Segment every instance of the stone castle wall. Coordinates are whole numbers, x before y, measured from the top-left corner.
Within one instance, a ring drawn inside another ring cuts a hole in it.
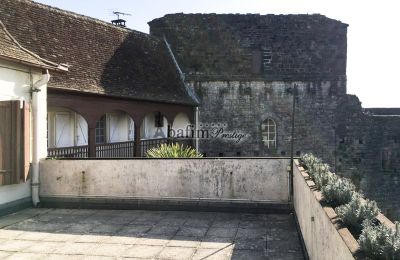
[[[209,138],[200,141],[200,149],[208,156],[290,156],[290,148],[293,93],[293,86],[297,86],[298,91],[296,95],[294,149],[295,155],[313,152],[331,164],[338,173],[348,177],[358,184],[369,198],[377,200],[384,212],[393,217],[400,217],[400,190],[396,188],[400,171],[400,117],[394,112],[390,116],[374,115],[374,111],[365,111],[357,97],[346,93],[346,67],[347,25],[320,15],[260,15],[172,14],[149,22],[151,33],[166,38],[172,49],[189,85],[198,96],[201,102],[199,120],[204,129],[218,129],[222,127],[227,133],[238,132],[246,135],[238,144],[229,138]],[[261,123],[268,118],[274,119],[277,126],[277,138],[276,147],[268,149],[263,142],[261,132]]]

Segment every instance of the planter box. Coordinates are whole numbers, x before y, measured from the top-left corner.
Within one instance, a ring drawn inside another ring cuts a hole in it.
[[[294,206],[299,224],[307,251],[310,259],[364,259],[363,254],[360,252],[358,243],[347,228],[340,226],[340,220],[333,208],[328,205],[323,201],[321,192],[316,188],[315,184],[305,169],[301,167],[298,160],[296,159],[293,176]],[[395,224],[385,217],[380,212],[376,219],[381,223],[395,230]]]
[[[293,176],[294,207],[307,251],[310,259],[333,259],[331,260],[339,259],[343,260],[350,259],[356,259],[356,255],[359,250],[359,245],[347,228],[340,227],[339,223],[339,219],[333,208],[322,203],[322,196],[321,192],[317,190],[314,183],[306,171],[300,165],[296,159]]]

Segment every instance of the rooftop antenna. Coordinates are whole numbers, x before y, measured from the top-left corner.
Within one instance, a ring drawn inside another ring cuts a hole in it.
[[[131,14],[121,12],[117,11],[113,11],[113,14],[117,16],[117,19],[111,21],[113,25],[114,24],[115,25],[123,28],[126,27],[125,22],[126,24],[126,20],[120,18],[120,15],[125,16],[130,16]]]

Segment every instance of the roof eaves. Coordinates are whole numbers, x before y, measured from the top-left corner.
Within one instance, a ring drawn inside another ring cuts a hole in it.
[[[68,93],[74,94],[89,95],[93,96],[106,97],[120,99],[129,100],[140,101],[144,101],[156,103],[172,104],[189,106],[193,107],[199,105],[192,102],[188,102],[176,100],[175,101],[171,100],[156,99],[150,98],[141,97],[123,96],[110,94],[106,93],[102,93],[86,91],[75,89],[70,89],[55,87],[51,85],[51,82],[49,86],[48,84],[48,89],[55,91],[63,92]]]
[[[26,53],[39,61],[38,63],[34,63],[20,59],[3,55],[0,55],[3,59],[12,60],[10,61],[15,61],[19,63],[35,67],[53,70],[54,71],[63,72],[67,72],[68,70],[68,66],[64,64],[58,64],[47,60],[42,58],[36,54],[23,47],[9,32],[1,20],[0,21],[0,27],[20,50]]]
[[[61,66],[56,67],[44,64],[42,65],[25,61],[23,60],[12,57],[7,56],[5,55],[1,55],[0,53],[0,58],[6,60],[29,66],[30,67],[34,67],[44,69],[46,69],[59,72],[67,72],[68,70],[69,69]]]
[[[194,105],[198,106],[200,103],[199,99],[195,93],[190,89],[188,87],[185,82],[185,77],[180,67],[166,38],[164,34],[164,36],[163,39],[166,47],[177,70],[180,76],[180,79],[181,83],[183,86],[187,95],[189,96],[192,101]]]

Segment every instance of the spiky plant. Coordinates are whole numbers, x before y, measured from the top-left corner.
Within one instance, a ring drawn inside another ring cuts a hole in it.
[[[151,158],[199,158],[204,156],[191,147],[182,145],[181,145],[177,143],[173,144],[162,144],[158,147],[147,150],[146,157]]]

